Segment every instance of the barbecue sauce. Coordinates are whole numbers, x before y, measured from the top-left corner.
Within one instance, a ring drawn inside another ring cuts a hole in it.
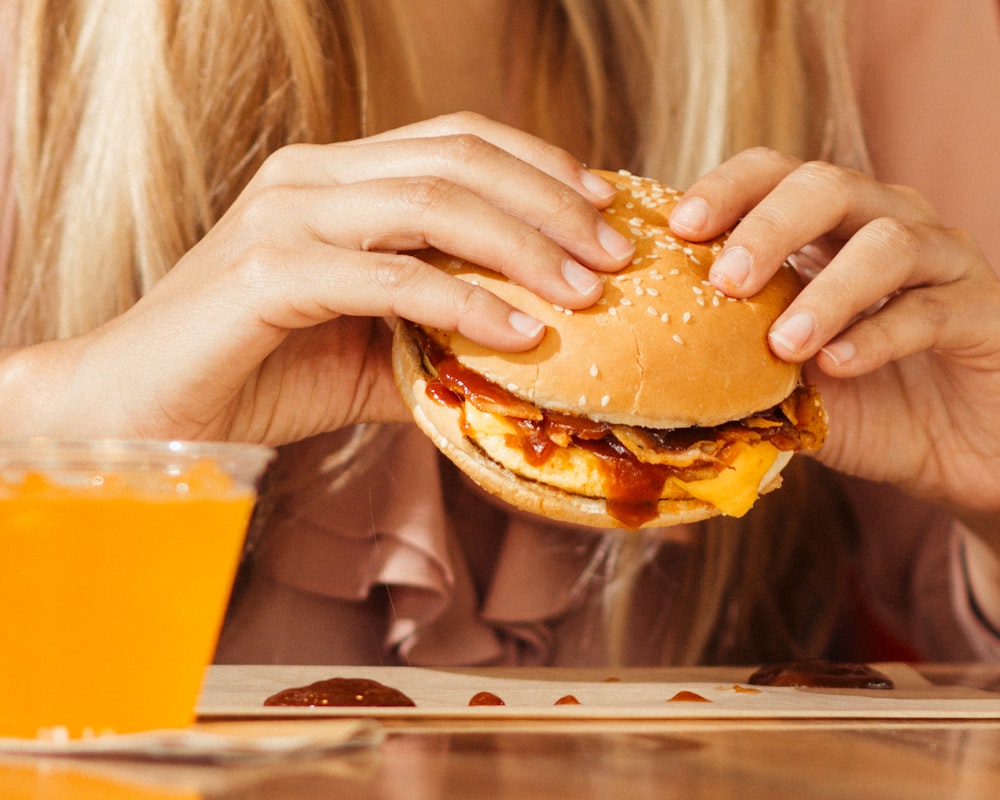
[[[469,706],[503,706],[507,704],[497,695],[491,692],[486,691],[482,691],[475,694],[469,701]]]
[[[413,700],[399,690],[371,679],[355,678],[333,678],[313,683],[307,686],[286,689],[267,698],[264,702],[264,706],[306,706],[357,707],[361,706],[376,707],[411,707],[416,705]]]
[[[567,439],[597,456],[601,464],[608,513],[633,530],[658,515],[658,505],[667,481],[672,477],[687,481],[707,477],[699,472],[664,464],[654,464],[641,461],[615,437],[611,425],[586,418],[541,409],[461,364],[454,355],[419,328],[414,327],[413,332],[425,359],[434,375],[428,379],[425,391],[429,398],[450,408],[461,409],[466,401],[482,411],[504,417],[517,431],[517,442],[527,462],[535,466],[542,466]],[[674,430],[648,430],[651,436],[662,449],[686,449],[700,441],[769,441],[780,450],[796,450],[801,446],[798,429],[775,408],[757,415],[751,420],[734,422],[712,429],[698,427]],[[726,466],[715,458],[713,472]],[[698,466],[703,470],[714,461],[706,457],[706,461]]]
[[[823,659],[808,659],[768,665],[760,668],[751,675],[748,682],[753,685],[825,688],[890,689],[895,686],[889,677],[865,664],[835,662]]]

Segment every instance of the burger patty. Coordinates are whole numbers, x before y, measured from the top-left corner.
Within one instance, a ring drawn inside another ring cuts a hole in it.
[[[555,448],[576,445],[594,450],[598,441],[613,451],[632,454],[639,462],[669,466],[681,480],[696,480],[710,477],[727,465],[723,455],[727,445],[738,441],[751,443],[767,441],[780,451],[817,450],[822,446],[826,433],[826,419],[814,387],[801,385],[779,405],[746,418],[717,426],[662,429],[615,424],[539,408],[465,366],[420,330],[417,340],[429,369],[428,394],[436,401],[455,408],[467,401],[481,411],[505,418],[519,431],[522,448],[528,460],[538,464],[544,462]]]

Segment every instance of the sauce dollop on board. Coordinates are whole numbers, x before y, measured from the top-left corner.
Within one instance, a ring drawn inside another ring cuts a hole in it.
[[[889,677],[865,664],[835,662],[823,659],[808,659],[763,666],[751,675],[748,682],[753,685],[825,688],[891,689],[895,686]]]
[[[502,706],[506,705],[502,698],[491,692],[486,691],[482,691],[475,694],[469,701],[469,706]]]
[[[399,690],[371,679],[355,678],[333,678],[313,683],[307,686],[285,689],[267,698],[264,702],[264,706],[323,706],[344,707],[349,706],[388,707],[412,707],[416,705],[413,700]]]

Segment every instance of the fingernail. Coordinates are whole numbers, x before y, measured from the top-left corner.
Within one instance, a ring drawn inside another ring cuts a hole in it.
[[[830,343],[819,351],[825,354],[836,366],[840,366],[855,357],[857,351],[855,346],[852,342],[845,340],[841,340]]]
[[[710,270],[709,278],[712,283],[722,290],[740,289],[749,275],[752,263],[752,258],[750,254],[744,247],[734,246],[723,251]]]
[[[632,255],[635,248],[633,243],[627,238],[617,231],[603,220],[599,222],[598,231],[598,240],[607,253],[617,260],[621,260]]]
[[[616,190],[614,186],[596,174],[588,170],[584,170],[582,174],[581,182],[588,192],[601,201],[607,201],[613,198],[616,194]]]
[[[508,321],[511,328],[527,338],[532,339],[536,337],[544,328],[544,323],[520,311],[515,310],[509,314]]]
[[[768,335],[769,339],[791,353],[796,354],[802,352],[815,329],[815,321],[811,313],[805,312],[799,312],[784,320],[777,323]]]
[[[704,228],[708,221],[708,206],[706,201],[699,197],[691,197],[683,200],[676,206],[670,215],[670,223],[672,227],[691,233],[698,233]]]
[[[573,260],[567,259],[562,264],[562,274],[565,281],[581,295],[591,295],[600,284],[599,278],[592,272]]]

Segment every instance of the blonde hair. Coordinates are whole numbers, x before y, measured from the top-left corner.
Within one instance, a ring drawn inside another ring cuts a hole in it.
[[[21,345],[89,331],[132,305],[215,223],[270,152],[287,143],[332,141],[356,137],[423,115],[422,97],[433,90],[433,77],[422,74],[419,43],[407,35],[406,2],[353,0],[21,0],[16,78],[13,189],[18,207],[0,328],[0,345]],[[683,186],[742,148],[763,144],[806,158],[823,158],[864,169],[866,160],[847,70],[841,3],[824,0],[565,0],[516,4],[516,14],[531,15],[534,59],[527,118],[530,130],[568,147],[593,165],[628,168]],[[721,597],[735,585],[734,564],[747,571],[746,536],[734,537],[729,523],[707,524],[692,574],[692,619],[702,620],[701,629],[667,648],[670,660],[692,661],[709,651],[725,616]],[[765,526],[783,527],[771,514]]]

